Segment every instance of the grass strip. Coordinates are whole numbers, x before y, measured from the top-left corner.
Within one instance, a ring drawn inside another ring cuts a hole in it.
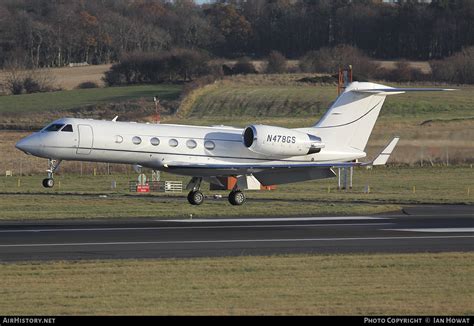
[[[121,260],[0,264],[0,314],[9,315],[248,315],[472,315],[474,311],[474,253],[422,253],[416,254],[291,255],[287,256],[149,260]]]

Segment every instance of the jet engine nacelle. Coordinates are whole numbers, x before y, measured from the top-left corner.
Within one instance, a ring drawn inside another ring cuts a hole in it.
[[[281,157],[300,156],[317,153],[324,147],[324,145],[319,137],[295,130],[279,127],[263,125],[252,125],[245,128],[242,136],[244,145],[252,151],[256,153],[272,157],[276,156]]]

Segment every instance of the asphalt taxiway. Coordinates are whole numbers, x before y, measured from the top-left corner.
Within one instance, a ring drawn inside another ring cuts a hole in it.
[[[0,261],[100,259],[153,258],[172,258],[300,253],[385,253],[474,251],[474,212],[472,206],[429,206],[404,208],[403,213],[382,216],[282,217],[268,218],[202,219],[164,220],[159,219],[39,221],[12,221],[0,223]]]

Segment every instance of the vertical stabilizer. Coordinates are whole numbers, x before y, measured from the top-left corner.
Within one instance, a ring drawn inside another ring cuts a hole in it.
[[[314,127],[314,134],[322,138],[327,147],[333,145],[338,148],[351,148],[364,151],[369,138],[384,102],[386,96],[391,95],[402,94],[406,92],[413,92],[452,91],[455,89],[429,88],[395,88],[378,84],[366,82],[352,82],[336,100],[326,113]]]
[[[383,92],[361,92],[358,90],[365,90],[389,88],[386,86],[370,83],[363,83],[355,82],[350,84],[342,94],[337,99],[328,111],[314,127],[318,129],[317,135],[327,140],[340,146],[349,147],[362,151],[364,150],[379,114],[387,94]]]

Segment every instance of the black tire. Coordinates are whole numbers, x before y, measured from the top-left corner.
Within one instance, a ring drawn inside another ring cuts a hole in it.
[[[200,205],[203,203],[204,199],[204,195],[199,191],[192,191],[188,194],[187,198],[189,203],[193,205]]]
[[[229,195],[228,199],[229,201],[232,205],[239,206],[245,203],[246,199],[245,194],[241,191],[232,191]]]
[[[43,187],[48,188],[52,188],[54,185],[54,179],[50,178],[46,178],[42,180]]]

